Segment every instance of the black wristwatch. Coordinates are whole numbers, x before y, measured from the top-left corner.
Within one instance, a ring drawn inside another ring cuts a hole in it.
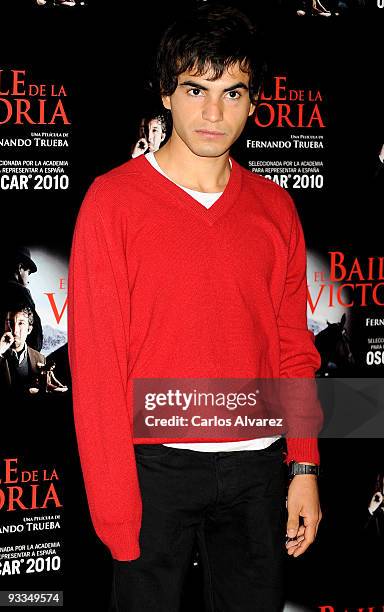
[[[288,477],[292,479],[295,475],[308,474],[312,474],[318,476],[320,475],[320,465],[315,465],[303,463],[299,463],[292,460],[289,464],[288,473]]]

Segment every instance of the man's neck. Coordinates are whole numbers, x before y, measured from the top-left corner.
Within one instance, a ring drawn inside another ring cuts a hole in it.
[[[154,154],[157,162],[163,171],[176,183],[190,189],[207,193],[215,193],[224,191],[230,175],[229,150],[219,157],[204,157],[196,155],[186,147],[184,143],[181,145],[171,138],[167,143]]]
[[[26,343],[24,343],[21,347],[17,348],[16,347],[12,347],[13,350],[18,354],[19,354],[23,351],[24,351],[26,347]]]

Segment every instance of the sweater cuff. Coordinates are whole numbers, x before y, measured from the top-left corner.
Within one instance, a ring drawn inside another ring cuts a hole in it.
[[[109,549],[113,558],[120,561],[131,561],[137,559],[141,553],[139,543],[140,524],[133,522],[126,522],[128,523],[108,524],[98,525],[97,534],[102,541]]]
[[[287,451],[284,462],[288,464],[292,461],[314,463],[318,465],[320,464],[320,457],[318,447],[318,438],[292,438],[286,437]]]

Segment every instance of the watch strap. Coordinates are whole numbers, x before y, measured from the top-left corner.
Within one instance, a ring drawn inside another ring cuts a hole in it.
[[[292,461],[289,465],[289,469],[288,473],[289,479],[296,475],[309,474],[320,476],[320,465],[316,465],[294,462],[296,461]]]

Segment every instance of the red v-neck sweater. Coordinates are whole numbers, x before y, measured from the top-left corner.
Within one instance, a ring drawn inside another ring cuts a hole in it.
[[[89,189],[78,214],[71,251],[68,285],[68,342],[73,391],[74,417],[80,457],[92,520],[97,534],[117,560],[132,560],[140,556],[139,538],[142,508],[133,444],[143,442],[151,443],[180,442],[180,438],[133,438],[132,381],[138,378],[312,378],[321,361],[306,323],[306,257],[303,233],[295,207],[287,192],[273,183],[244,169],[234,160],[228,184],[219,199],[208,210],[151,166],[144,156],[140,156],[96,179]],[[321,410],[305,414],[305,407],[299,403],[295,420],[302,418],[312,435],[302,438],[287,437],[287,460],[318,462],[317,434],[321,426]],[[184,438],[185,442],[229,441],[234,438]]]

